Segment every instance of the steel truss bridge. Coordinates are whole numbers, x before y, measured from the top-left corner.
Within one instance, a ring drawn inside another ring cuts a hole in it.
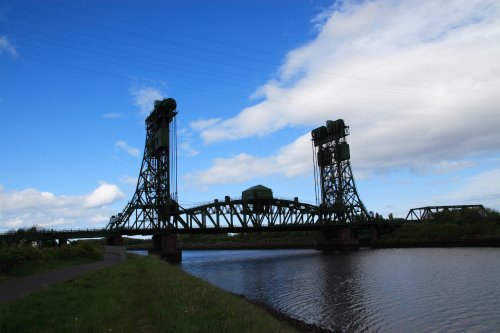
[[[70,239],[111,237],[164,234],[214,234],[268,232],[317,230],[333,232],[346,227],[346,223],[341,223],[330,220],[331,213],[321,211],[320,207],[295,200],[277,199],[237,199],[220,201],[216,200],[211,203],[186,209],[181,208],[173,214],[168,224],[155,227],[148,221],[129,220],[129,224],[124,224],[117,228],[92,229],[56,230],[23,230],[23,232],[15,232],[0,234],[0,241],[38,241],[53,240],[66,241]],[[379,222],[358,220],[358,222],[349,224],[349,228],[353,230],[361,230],[377,228],[379,230],[388,230],[401,227],[401,222]]]
[[[444,211],[451,211],[467,209],[471,209],[476,210],[483,216],[487,215],[486,211],[483,205],[447,205],[443,206],[428,206],[410,209],[406,217],[406,220],[414,220],[419,221],[424,220],[428,220],[433,218],[433,214]]]
[[[219,229],[228,230],[257,228],[270,227],[286,227],[312,225],[316,224],[320,221],[320,217],[318,213],[318,207],[310,204],[301,203],[297,200],[271,199],[238,199],[236,200],[227,200],[220,202],[216,200],[212,203],[185,209],[178,206],[177,210],[171,212],[170,218],[161,225],[155,225],[154,221],[146,219],[138,219],[139,215],[131,219],[129,219],[117,229],[162,229],[175,230],[181,232],[188,229],[197,230]]]
[[[55,230],[24,230],[20,232],[11,232],[0,235],[0,241],[29,241],[64,240],[83,238],[108,238],[122,236],[154,235],[159,233],[178,234],[214,234],[237,233],[270,232],[316,230],[322,231],[326,230],[333,231],[340,228],[346,228],[344,223],[336,223],[330,220],[331,213],[321,210],[319,206],[300,202],[297,197],[293,200],[281,199],[239,199],[231,200],[227,196],[223,201],[215,200],[211,203],[185,209],[180,207],[173,213],[167,224],[154,226],[147,220],[140,221],[136,216],[118,228],[91,229]],[[356,223],[350,224],[350,228],[362,230],[375,227],[388,229],[400,227],[400,223],[377,223],[361,220]]]
[[[190,233],[238,233],[274,231],[321,230],[330,238],[352,239],[357,237],[356,230],[369,228],[378,232],[384,228],[398,228],[402,222],[376,221],[366,209],[357,192],[350,163],[350,150],[346,138],[351,132],[342,119],[327,121],[325,125],[311,131],[316,195],[320,203],[315,205],[299,202],[298,197],[293,200],[277,199],[273,197],[272,190],[260,185],[244,191],[241,199],[231,200],[229,197],[196,207],[186,208],[179,206],[177,197],[176,110],[177,105],[174,99],[168,98],[160,101],[155,101],[153,110],[145,120],[146,130],[146,139],[144,153],[135,193],[122,212],[111,217],[106,229],[28,231],[0,234],[0,240],[47,240],[56,239],[65,241],[69,239],[103,237],[114,238],[126,235],[170,235]],[[431,215],[438,207],[413,208],[406,218],[421,220]],[[462,208],[466,206],[448,206],[448,209]],[[166,238],[158,242],[170,242]],[[156,245],[164,248],[164,243]]]
[[[122,212],[111,217],[106,229],[117,229],[191,230],[195,232],[212,228],[230,230],[247,230],[251,228],[265,228],[269,230],[276,227],[285,228],[316,225],[323,227],[327,224],[343,224],[348,225],[360,222],[370,222],[372,218],[361,201],[356,189],[350,163],[350,153],[346,138],[350,133],[343,120],[330,121],[311,132],[315,175],[316,194],[321,197],[321,204],[317,206],[299,202],[296,197],[293,201],[274,198],[271,189],[258,185],[242,192],[242,200],[231,200],[227,196],[223,202],[216,200],[212,203],[187,209],[180,207],[177,201],[176,125],[175,121],[177,114],[175,100],[168,98],[161,101],[155,101],[153,110],[145,120],[146,138],[144,153],[135,193]]]

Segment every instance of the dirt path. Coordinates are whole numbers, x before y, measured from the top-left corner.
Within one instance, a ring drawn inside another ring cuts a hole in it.
[[[111,255],[105,255],[103,260],[95,262],[53,270],[25,277],[15,278],[0,284],[0,303],[8,302],[10,301],[19,299],[31,293],[68,280],[88,272],[120,263],[120,257]]]

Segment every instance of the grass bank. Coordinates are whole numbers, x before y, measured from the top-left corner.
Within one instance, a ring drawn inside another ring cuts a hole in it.
[[[295,332],[294,328],[270,315],[264,310],[236,296],[227,293],[187,274],[177,267],[171,266],[153,257],[144,257],[132,256],[129,260],[119,265],[94,272],[73,280],[28,296],[18,301],[0,305],[0,332],[165,332]]]
[[[80,242],[59,247],[40,247],[28,245],[9,246],[0,244],[0,282],[16,277],[25,276],[49,270],[95,261],[102,258],[102,248],[86,242]]]

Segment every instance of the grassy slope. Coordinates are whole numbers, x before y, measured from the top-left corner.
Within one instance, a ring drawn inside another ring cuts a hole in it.
[[[60,247],[36,247],[24,245],[25,246],[6,246],[0,243],[0,282],[17,277],[31,275],[49,270],[100,260],[102,257],[102,248],[85,242],[80,242]]]
[[[149,257],[133,257],[123,264],[91,273],[76,279],[31,295],[21,300],[0,305],[0,332],[185,332],[293,332],[294,329],[270,316],[264,311],[233,295],[228,294],[155,258]]]
[[[44,272],[50,270],[82,264],[92,262],[96,260],[91,259],[78,257],[71,259],[64,259],[45,261],[27,262],[20,264],[16,266],[6,273],[0,273],[0,283],[8,280],[13,278],[32,275],[37,273]]]

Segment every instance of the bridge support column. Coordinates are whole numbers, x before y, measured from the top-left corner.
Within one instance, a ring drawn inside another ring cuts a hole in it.
[[[346,227],[338,229],[337,234],[337,238],[340,242],[341,249],[344,250],[355,250],[359,249],[359,245],[358,230],[350,227]]]
[[[152,239],[153,241],[153,248],[152,252],[159,255],[163,259],[171,263],[178,263],[182,261],[182,250],[178,247],[177,242],[177,235],[173,234],[155,234]]]
[[[68,240],[63,238],[59,238],[58,241],[58,246],[60,247],[64,246],[68,244]]]
[[[108,246],[123,246],[123,239],[121,235],[117,235],[119,236],[112,236],[107,238],[107,242],[106,242]]]
[[[377,227],[372,227],[370,230],[370,239],[372,244],[378,242],[378,241],[380,237],[380,229]]]
[[[316,244],[316,249],[325,252],[330,252],[336,250],[355,250],[359,249],[359,242],[357,230],[350,227],[339,227],[334,229],[330,229],[322,231],[322,238]]]

